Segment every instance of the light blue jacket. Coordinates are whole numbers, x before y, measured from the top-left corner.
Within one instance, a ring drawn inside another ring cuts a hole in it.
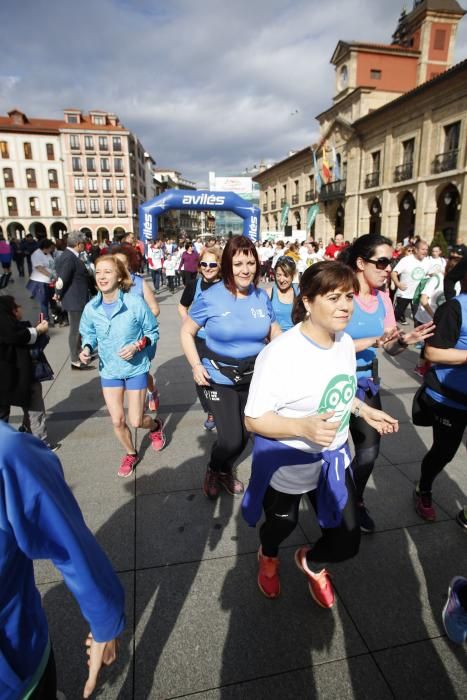
[[[149,371],[151,359],[154,355],[157,342],[159,335],[158,322],[143,299],[136,295],[120,291],[117,305],[109,319],[102,306],[102,297],[101,292],[85,306],[80,323],[80,332],[82,339],[82,347],[88,345],[94,350],[98,344],[99,360],[99,370],[103,377],[113,379],[125,379],[139,375]],[[131,360],[124,360],[118,356],[118,351],[123,347],[144,337],[150,338],[151,345],[136,353]]]

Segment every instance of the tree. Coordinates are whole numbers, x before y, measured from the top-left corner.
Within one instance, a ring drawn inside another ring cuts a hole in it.
[[[437,245],[441,248],[443,257],[448,257],[448,245],[446,239],[442,231],[437,231],[434,235],[431,244],[430,248]]]

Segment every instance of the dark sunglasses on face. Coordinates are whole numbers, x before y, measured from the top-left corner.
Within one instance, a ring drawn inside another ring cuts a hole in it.
[[[218,263],[216,262],[206,262],[202,261],[201,263],[200,261],[200,266],[204,268],[208,268],[213,269],[218,267]]]
[[[371,263],[375,265],[376,269],[380,270],[384,270],[389,266],[387,265],[391,265],[392,261],[390,258],[386,257],[381,257],[375,260],[370,258],[364,258],[365,261]]]

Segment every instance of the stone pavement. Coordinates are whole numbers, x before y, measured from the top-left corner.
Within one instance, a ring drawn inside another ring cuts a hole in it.
[[[467,481],[464,446],[436,483],[434,495],[439,520],[427,525],[413,512],[412,491],[422,457],[430,439],[430,428],[414,428],[409,420],[412,395],[419,381],[413,373],[415,351],[382,362],[384,408],[400,419],[400,433],[383,439],[381,455],[367,491],[367,503],[377,523],[377,533],[362,538],[361,553],[353,560],[330,567],[338,601],[333,611],[321,610],[309,597],[306,581],[292,561],[296,546],[316,539],[318,531],[314,517],[303,503],[300,525],[281,550],[282,596],[273,602],[264,598],[256,587],[257,532],[244,524],[239,511],[240,501],[224,494],[213,504],[200,491],[208,450],[216,436],[202,431],[203,414],[197,401],[190,370],[179,348],[178,297],[161,292],[161,335],[157,355],[157,381],[161,395],[160,415],[165,419],[168,442],[162,453],[154,453],[141,430],[138,435],[142,459],[135,477],[122,481],[115,476],[121,456],[102,398],[97,371],[70,373],[66,329],[52,329],[47,355],[56,373],[55,381],[46,385],[50,440],[63,443],[58,453],[67,478],[88,523],[109,556],[126,589],[128,622],[117,664],[102,673],[102,686],[96,697],[145,700],[190,697],[209,700],[264,699],[439,699],[465,698],[467,690],[467,649],[454,647],[445,636],[440,615],[451,576],[467,573],[467,536],[453,520],[459,508],[467,499]],[[69,700],[81,697],[87,671],[83,643],[88,629],[58,572],[49,562],[37,564],[37,580],[48,616],[57,659],[59,684]],[[25,305],[26,317],[34,320],[39,313],[19,281],[8,288]],[[248,481],[249,455],[245,454],[239,468],[240,477]],[[11,423],[18,425],[19,412],[15,409]]]

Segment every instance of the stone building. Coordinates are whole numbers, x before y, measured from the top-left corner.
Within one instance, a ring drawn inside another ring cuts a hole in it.
[[[402,13],[391,45],[339,41],[331,59],[335,69],[335,93],[332,105],[316,117],[320,126],[320,142],[296,153],[256,176],[261,188],[262,228],[277,230],[284,203],[290,206],[287,223],[295,228],[303,227],[309,207],[315,204],[320,208],[310,233],[326,241],[340,230],[347,239],[368,232],[380,232],[400,241],[415,232],[430,241],[436,231],[443,231],[449,243],[467,234],[467,60],[451,67],[457,25],[465,13],[456,0],[423,0],[415,3],[411,13]],[[318,170],[323,179],[323,157],[329,167],[330,177],[319,189],[313,164],[313,150],[316,155]]]
[[[6,117],[0,117],[0,232],[12,236],[23,237],[28,231],[35,235],[61,237],[67,230],[78,229],[101,241],[121,231],[138,231],[138,205],[154,196],[152,172],[155,161],[144,150],[137,137],[122,125],[116,114],[95,110],[85,114],[80,109],[66,109],[63,120],[31,118],[19,110],[11,110]]]

